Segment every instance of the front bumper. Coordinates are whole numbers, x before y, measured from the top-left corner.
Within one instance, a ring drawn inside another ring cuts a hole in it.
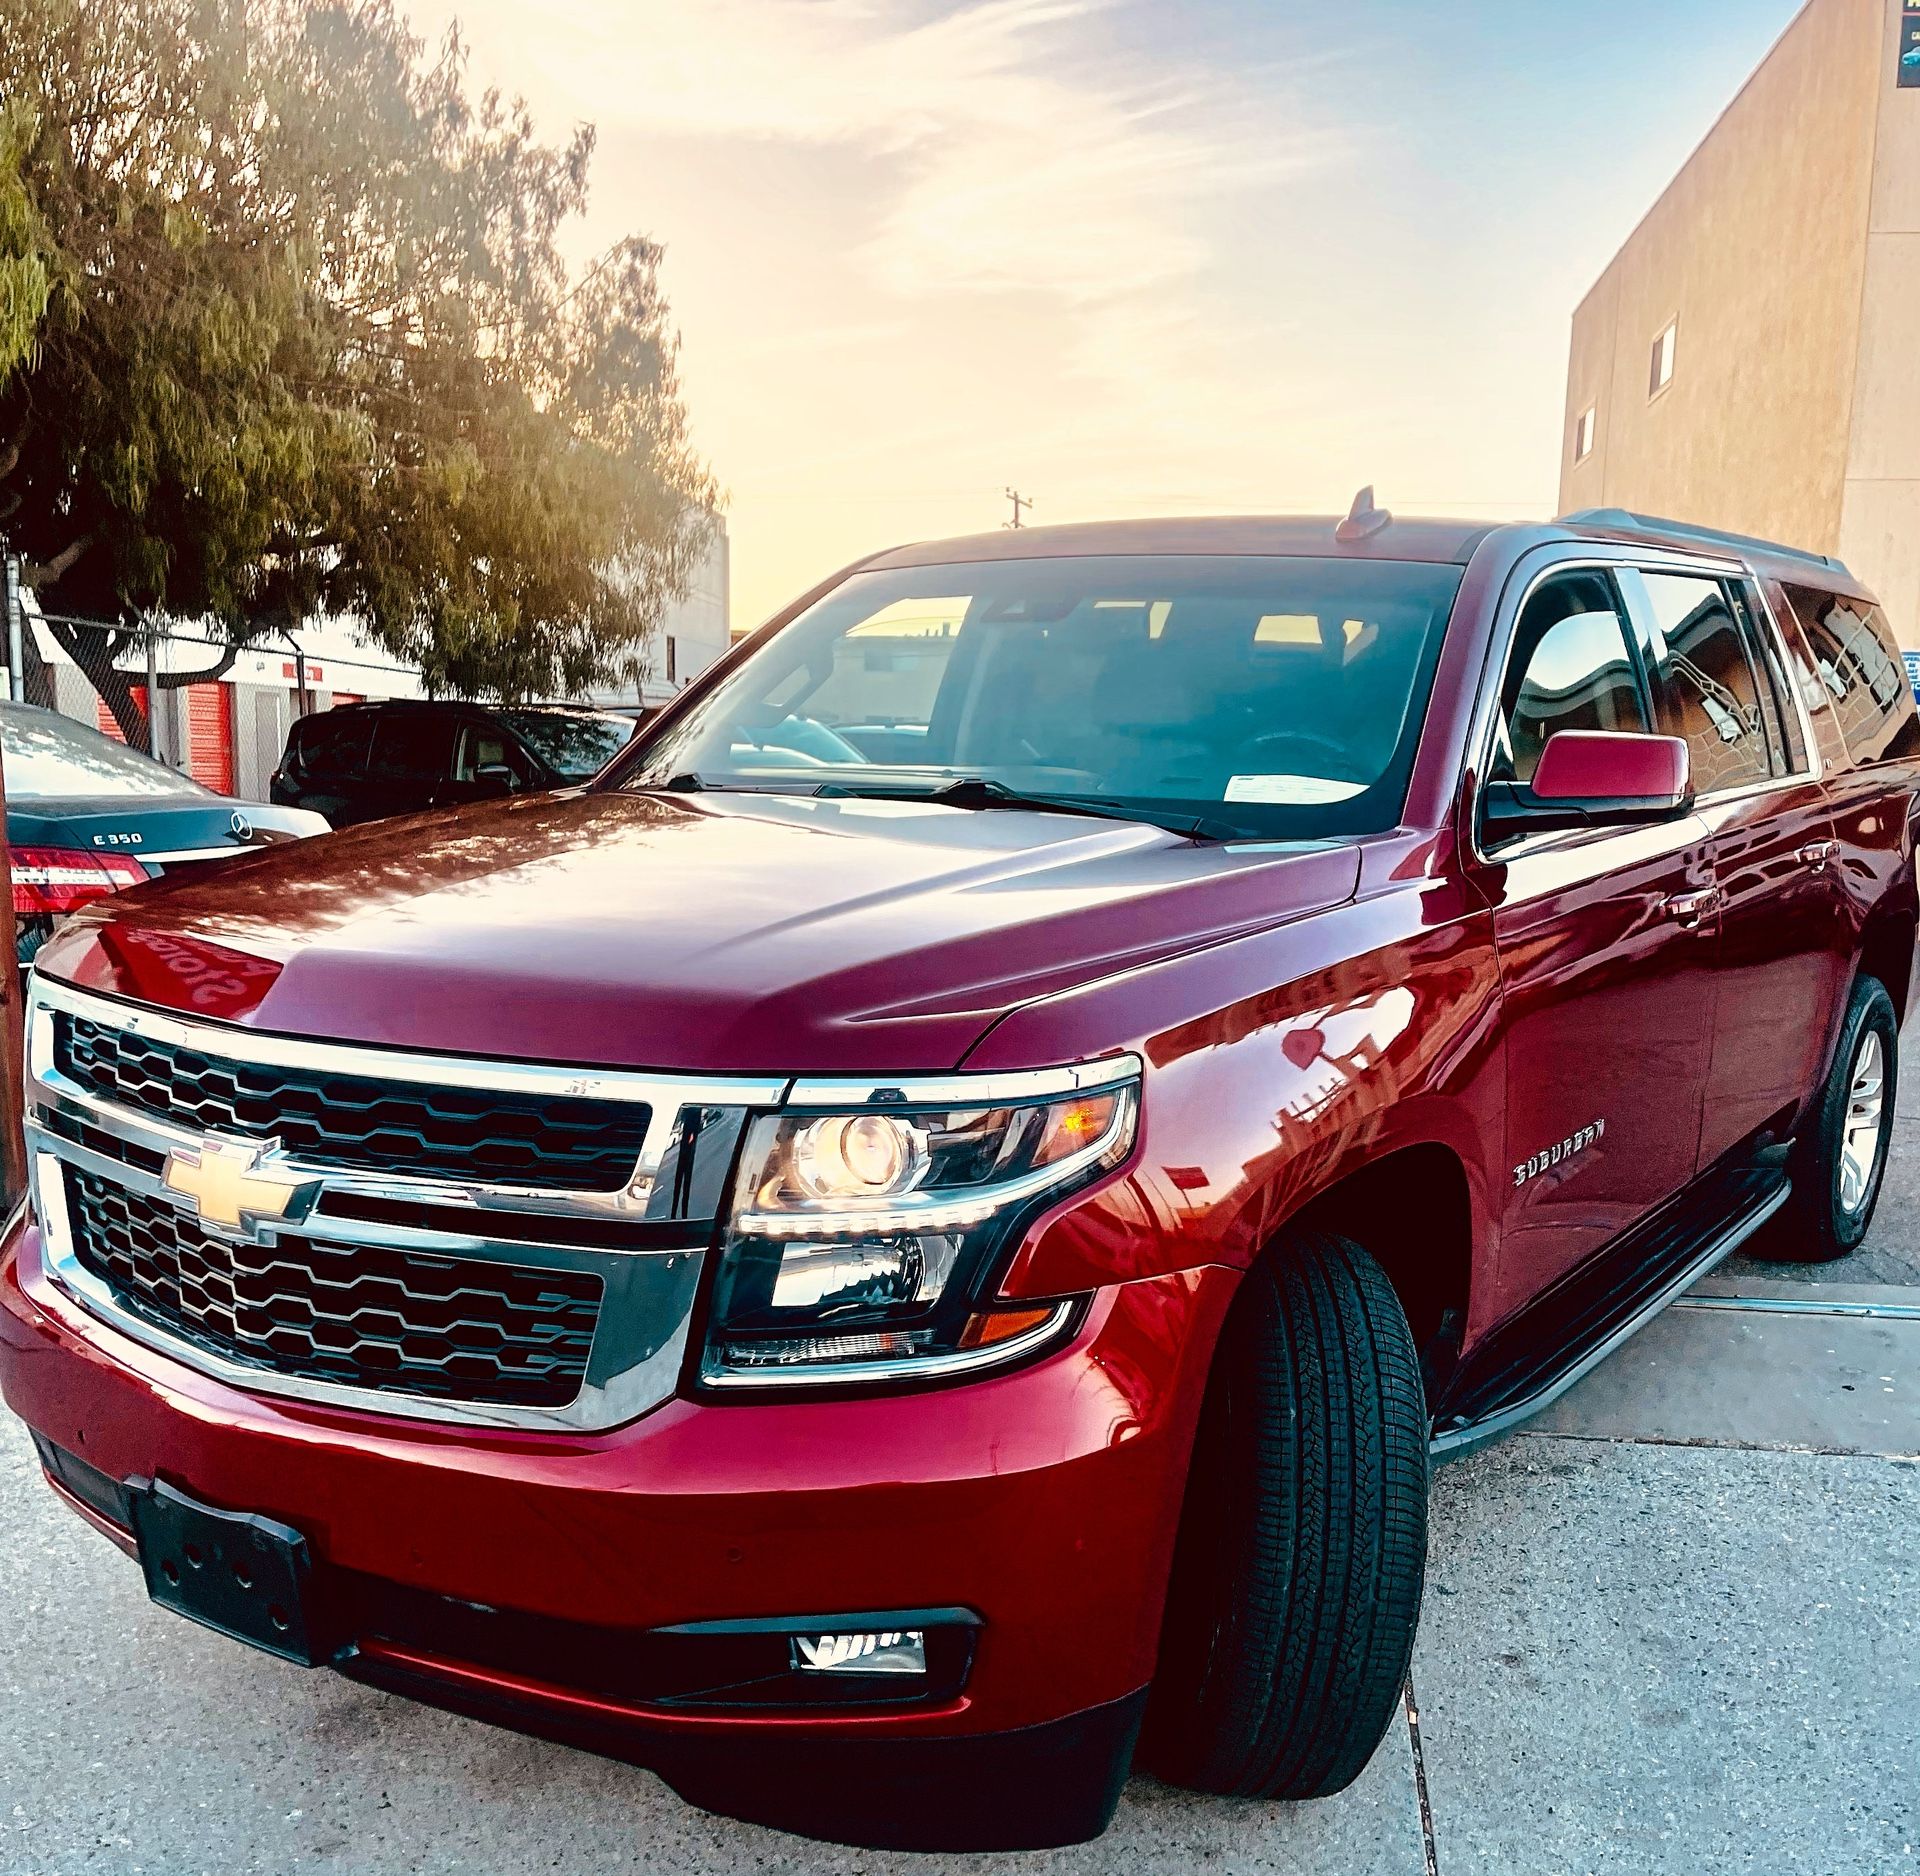
[[[33,1228],[19,1227],[0,1256],[0,1392],[37,1435],[111,1481],[160,1479],[203,1502],[276,1518],[307,1536],[318,1581],[338,1587],[334,1665],[396,1691],[646,1764],[705,1807],[847,1841],[963,1848],[1073,1841],[1103,1827],[1124,1777],[1157,1642],[1162,1602],[1207,1365],[1237,1274],[1217,1267],[1117,1285],[1099,1295],[1074,1341],[1030,1366],[961,1386],[868,1398],[672,1401],[632,1424],[596,1434],[482,1431],[316,1407],[238,1391],[137,1344],[85,1314],[46,1278]],[[659,1630],[759,1618],[947,1608],[978,1617],[962,1679],[927,1699],[883,1706],[705,1708],[653,1672]]]

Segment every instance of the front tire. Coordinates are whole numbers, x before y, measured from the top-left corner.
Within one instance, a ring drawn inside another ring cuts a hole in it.
[[[1856,981],[1843,1021],[1830,1073],[1811,1122],[1796,1146],[1790,1164],[1793,1193],[1772,1227],[1757,1238],[1751,1254],[1775,1261],[1827,1263],[1850,1254],[1866,1236],[1880,1194],[1890,1145],[1899,1067],[1897,1018],[1888,992],[1878,980],[1864,976]]]
[[[1398,1300],[1381,1267],[1357,1244],[1323,1231],[1293,1233],[1249,1272],[1229,1316],[1207,1395],[1187,1494],[1142,1753],[1146,1767],[1171,1782],[1222,1794],[1302,1799],[1338,1792],[1359,1776],[1392,1721],[1411,1655],[1423,1587],[1427,1536],[1428,1432],[1417,1348]]]

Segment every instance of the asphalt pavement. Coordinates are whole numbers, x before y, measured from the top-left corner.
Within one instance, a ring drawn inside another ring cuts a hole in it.
[[[890,1856],[818,1845],[694,1812],[645,1772],[467,1722],[253,1654],[148,1606],[135,1568],[51,1498],[18,1423],[0,1418],[0,1873],[502,1876],[537,1871],[959,1876],[959,1872],[1287,1872],[1289,1876],[1700,1876],[1705,1871],[1920,1876],[1920,1049],[1912,1045],[1888,1189],[1867,1245],[1836,1267],[1735,1263],[1658,1321],[1526,1433],[1437,1477],[1430,1582],[1406,1713],[1348,1793],[1304,1807],[1226,1803],[1134,1780],[1111,1832],[1096,1845],[1011,1859]]]

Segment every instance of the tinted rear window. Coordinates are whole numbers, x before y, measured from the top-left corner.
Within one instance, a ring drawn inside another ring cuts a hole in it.
[[[373,718],[364,712],[351,714],[328,711],[301,720],[295,731],[295,749],[302,767],[316,779],[352,779],[364,773]]]
[[[1920,755],[1920,717],[1891,628],[1879,607],[1807,588],[1789,587],[1786,594],[1805,634],[1819,684],[1833,707],[1853,762],[1868,763]]]
[[[381,715],[375,725],[367,773],[375,779],[414,781],[437,780],[451,775],[454,719],[447,715],[409,710]]]
[[[1656,701],[1662,733],[1683,737],[1689,743],[1693,784],[1701,796],[1768,780],[1775,766],[1757,681],[1727,591],[1716,579],[1648,571],[1642,576],[1658,629]]]

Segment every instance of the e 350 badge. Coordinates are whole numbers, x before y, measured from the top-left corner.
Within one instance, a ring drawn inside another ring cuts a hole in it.
[[[1597,1120],[1562,1141],[1536,1154],[1514,1168],[1515,1189],[1522,1187],[1542,1174],[1596,1143],[1604,1136],[1605,1120]]]

